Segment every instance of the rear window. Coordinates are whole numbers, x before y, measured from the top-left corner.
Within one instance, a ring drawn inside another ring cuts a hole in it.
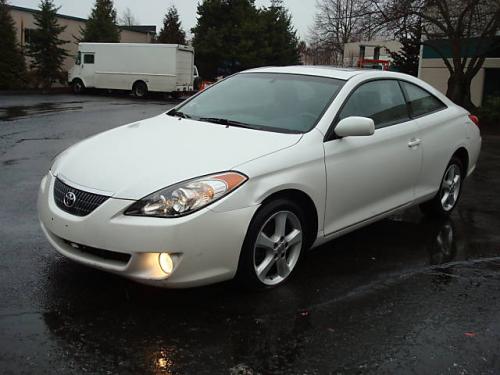
[[[405,91],[410,105],[412,116],[416,117],[425,115],[442,109],[446,107],[441,101],[431,94],[425,90],[413,84],[406,82],[401,82],[403,87]]]

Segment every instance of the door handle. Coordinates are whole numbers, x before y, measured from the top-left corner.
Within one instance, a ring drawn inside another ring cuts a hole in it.
[[[413,148],[419,146],[421,143],[421,139],[417,138],[412,138],[408,143],[408,147],[411,148]]]

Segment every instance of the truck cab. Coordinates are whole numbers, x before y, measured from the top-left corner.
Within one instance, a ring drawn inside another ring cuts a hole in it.
[[[81,93],[84,88],[91,88],[95,86],[95,53],[89,51],[85,52],[79,51],[75,59],[75,64],[70,70],[68,76],[68,83],[73,89],[74,93]]]

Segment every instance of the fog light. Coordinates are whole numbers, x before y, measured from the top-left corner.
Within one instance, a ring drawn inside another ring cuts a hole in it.
[[[159,263],[161,268],[165,274],[169,275],[172,273],[174,265],[171,257],[170,254],[166,253],[160,253],[159,256]]]

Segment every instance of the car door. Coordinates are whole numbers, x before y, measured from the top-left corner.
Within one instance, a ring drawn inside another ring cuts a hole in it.
[[[416,137],[417,129],[415,121],[410,118],[407,104],[398,81],[389,79],[366,81],[354,89],[341,108],[334,121],[333,128],[341,119],[351,116],[360,116],[372,118],[375,124],[375,133],[370,136],[364,136],[326,139],[324,145],[327,182],[327,194],[325,212],[325,235],[329,235],[412,202],[414,198],[414,190],[421,164],[421,152],[419,141]]]
[[[96,87],[95,57],[95,53],[84,52],[83,55],[81,74],[84,81],[87,87]]]
[[[415,198],[424,198],[435,194],[440,185],[442,177],[451,156],[456,149],[456,145],[465,139],[465,130],[463,124],[463,117],[457,116],[447,111],[448,107],[443,102],[423,88],[412,83],[404,81],[401,81],[402,88],[406,95],[412,117],[415,119],[418,129],[418,138],[422,140],[422,172],[416,184]]]

